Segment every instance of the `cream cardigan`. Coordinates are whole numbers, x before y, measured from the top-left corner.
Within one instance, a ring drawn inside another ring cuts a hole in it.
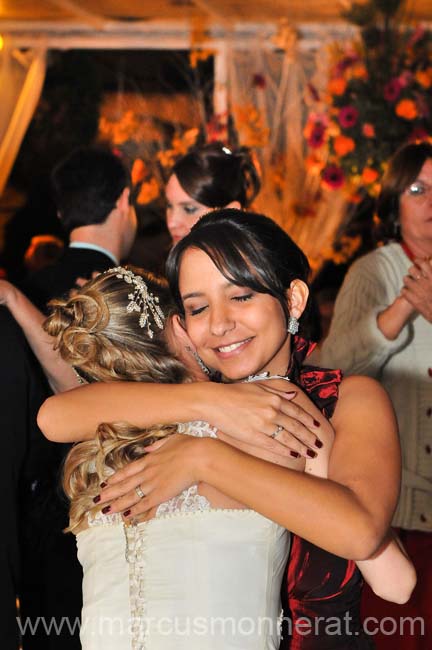
[[[319,358],[311,361],[325,367],[341,368],[346,374],[362,374],[374,377],[386,388],[394,404],[399,425],[403,462],[402,491],[393,524],[408,529],[432,531],[432,324],[420,315],[407,323],[395,341],[387,340],[377,326],[377,314],[390,305],[399,293],[403,283],[403,277],[412,264],[398,243],[391,243],[368,254],[356,261],[350,269],[338,295],[330,331],[319,352]]]

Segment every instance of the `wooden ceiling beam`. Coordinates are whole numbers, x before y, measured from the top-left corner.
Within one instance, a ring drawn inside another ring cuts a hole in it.
[[[49,0],[49,3],[65,11],[70,13],[94,28],[102,30],[106,27],[108,21],[101,15],[88,10],[84,8],[75,0]]]

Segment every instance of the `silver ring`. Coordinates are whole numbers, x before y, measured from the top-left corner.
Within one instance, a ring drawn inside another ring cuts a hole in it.
[[[284,427],[280,425],[278,425],[276,429],[271,435],[270,437],[274,439],[275,439],[278,434],[282,431],[283,431]]]
[[[139,485],[134,488],[137,495],[140,499],[144,498],[145,496],[145,495],[140,486],[141,485]]]

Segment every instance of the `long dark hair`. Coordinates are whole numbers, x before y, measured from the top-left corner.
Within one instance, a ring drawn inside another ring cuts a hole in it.
[[[183,190],[196,201],[210,208],[221,208],[234,201],[239,201],[242,208],[247,208],[252,202],[260,190],[260,177],[249,148],[243,147],[236,150],[230,150],[221,143],[211,143],[194,149],[178,160],[170,173],[175,174]]]
[[[377,212],[380,222],[377,227],[377,238],[386,242],[390,240],[400,241],[402,238],[399,225],[399,203],[400,195],[406,190],[408,186],[416,180],[426,160],[432,159],[432,145],[426,142],[407,144],[398,149],[390,160],[389,165],[383,177],[381,191],[377,201]]]
[[[181,261],[185,251],[190,248],[200,249],[207,254],[221,273],[231,282],[236,285],[249,287],[257,292],[271,295],[279,301],[288,320],[289,314],[287,303],[287,292],[293,280],[298,279],[307,282],[310,268],[307,258],[286,232],[281,229],[276,223],[264,215],[232,209],[220,209],[211,212],[202,217],[187,235],[171,250],[166,267],[168,282],[179,312],[184,315],[184,310],[178,284]],[[300,333],[307,336],[309,332],[308,325],[309,303],[300,320]]]

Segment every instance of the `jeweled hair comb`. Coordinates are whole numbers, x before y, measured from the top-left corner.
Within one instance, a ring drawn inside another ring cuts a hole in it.
[[[128,294],[129,303],[126,308],[127,312],[139,312],[139,326],[146,329],[149,338],[153,338],[154,334],[151,322],[151,318],[160,330],[164,329],[165,316],[159,304],[159,298],[149,291],[148,287],[142,277],[134,273],[130,270],[120,266],[109,269],[106,273],[115,273],[117,277],[122,279],[127,283],[134,286],[133,292]]]

